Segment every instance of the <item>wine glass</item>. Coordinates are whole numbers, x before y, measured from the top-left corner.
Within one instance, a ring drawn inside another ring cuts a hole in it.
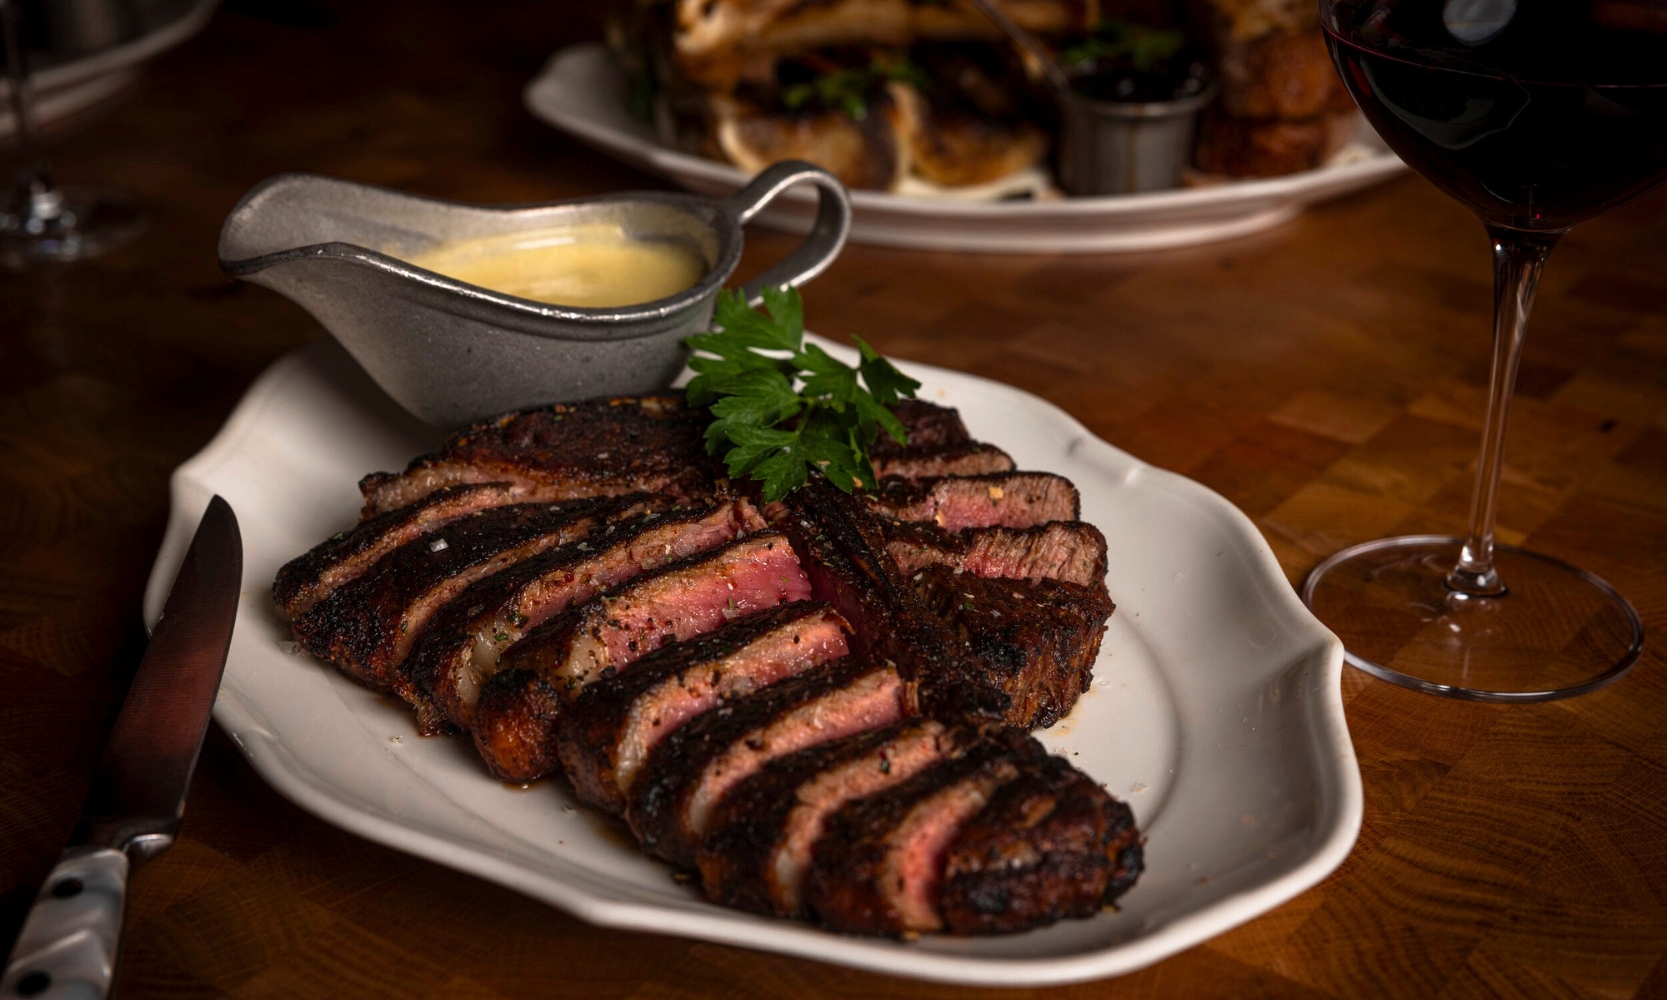
[[[1667,176],[1667,6],[1657,0],[1320,0],[1321,20],[1336,66],[1364,114],[1402,159],[1480,216],[1492,241],[1495,273],[1494,349],[1487,408],[1467,533],[1464,537],[1425,535],[1379,539],[1339,551],[1316,567],[1301,588],[1304,602],[1343,639],[1350,664],[1391,682],[1438,695],[1488,701],[1540,701],[1587,693],[1621,678],[1642,652],[1643,628],[1637,613],[1613,587],[1595,575],[1546,555],[1496,543],[1494,533],[1509,410],[1526,326],[1542,265],[1570,226],[1640,194]]]
[[[142,231],[145,217],[134,202],[123,194],[96,188],[55,185],[39,150],[34,95],[21,36],[19,0],[0,0],[0,32],[3,36],[11,110],[22,163],[9,199],[0,206],[0,264],[15,268],[43,262],[71,262],[92,257],[130,241]]]

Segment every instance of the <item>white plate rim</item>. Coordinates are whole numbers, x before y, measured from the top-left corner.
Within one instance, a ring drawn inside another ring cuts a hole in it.
[[[333,824],[365,838],[489,880],[543,900],[598,926],[683,936],[929,981],[992,986],[1043,986],[1097,979],[1135,971],[1200,943],[1292,899],[1321,881],[1345,860],[1359,832],[1363,809],[1363,789],[1341,701],[1342,644],[1306,610],[1253,522],[1223,497],[1188,479],[1145,464],[1100,439],[1053,404],[1011,386],[923,364],[902,363],[912,375],[974,381],[1029,400],[1093,447],[1109,451],[1135,475],[1158,479],[1210,507],[1245,542],[1282,613],[1305,626],[1314,644],[1291,658],[1316,660],[1322,675],[1317,686],[1324,700],[1313,737],[1321,744],[1313,759],[1331,809],[1317,824],[1325,830],[1314,850],[1299,864],[1275,879],[1217,900],[1146,935],[1095,951],[1064,957],[994,959],[920,951],[896,943],[839,936],[808,926],[735,915],[738,919],[716,920],[706,913],[599,898],[519,862],[512,844],[490,854],[397,823],[332,794],[289,749],[264,736],[260,711],[223,686],[213,714],[263,779],[294,803]],[[146,587],[144,608],[147,627],[154,623],[181,558],[210,494],[204,483],[215,468],[234,455],[302,366],[305,348],[280,358],[255,380],[214,438],[170,477],[170,521]],[[850,352],[845,346],[814,338],[833,353]]]

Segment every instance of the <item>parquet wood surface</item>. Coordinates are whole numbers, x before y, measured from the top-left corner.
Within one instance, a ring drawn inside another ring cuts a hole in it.
[[[595,4],[233,0],[200,37],[160,60],[134,93],[69,130],[52,149],[64,179],[116,184],[144,197],[154,216],[148,236],[125,251],[78,269],[0,278],[0,942],[7,941],[75,818],[93,761],[142,645],[139,594],[165,522],[167,473],[206,442],[251,379],[276,356],[321,334],[296,306],[220,275],[213,254],[218,224],[243,190],[275,171],[309,170],[446,197],[517,202],[658,185],[538,125],[520,108],[519,89],[558,45],[596,33]],[[1457,531],[1465,514],[1488,355],[1489,267],[1480,225],[1421,180],[1409,176],[1252,238],[1197,249],[1110,257],[973,256],[853,247],[809,293],[811,325],[834,336],[859,333],[887,352],[1007,380],[1052,399],[1121,448],[1216,488],[1257,520],[1293,581],[1335,548],[1389,532]],[[1364,831],[1348,862],[1322,885],[1269,915],[1136,975],[1031,994],[1055,997],[1588,997],[1667,996],[1667,647],[1656,637],[1629,679],[1592,697],[1536,707],[1501,707],[1432,700],[1348,672],[1344,695],[1367,789]],[[210,733],[178,846],[135,878],[119,994],[131,997],[969,997],[975,994],[706,944],[592,928],[521,896],[340,833],[279,798],[216,730]],[[1667,635],[1667,194],[1659,193],[1576,230],[1551,258],[1530,336],[1510,444],[1500,534],[1600,572],[1637,603],[1653,636]],[[782,254],[788,239],[754,233],[744,273]]]

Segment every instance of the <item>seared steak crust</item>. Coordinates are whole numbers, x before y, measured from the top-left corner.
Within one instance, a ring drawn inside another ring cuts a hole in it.
[[[825,603],[797,602],[738,618],[712,633],[665,646],[635,663],[630,670],[598,679],[586,687],[565,713],[558,728],[558,745],[564,771],[581,799],[616,815],[624,815],[627,794],[651,749],[680,726],[719,705],[740,698],[767,685],[847,654],[847,623]]]
[[[530,781],[554,772],[559,766],[555,704],[570,702],[591,682],[613,674],[665,644],[713,631],[732,617],[809,597],[809,587],[790,547],[779,533],[767,530],[708,553],[675,563],[559,615],[533,631],[499,657],[499,669],[482,687],[474,712],[474,739],[491,772],[507,780]]]
[[[540,626],[504,653],[501,661],[506,668],[532,668],[572,700],[590,681],[614,672],[664,644],[709,632],[740,615],[811,597],[809,585],[793,551],[779,531],[764,531],[635,579],[625,585]]]
[[[683,869],[694,867],[696,849],[728,790],[778,756],[891,723],[904,715],[902,685],[895,671],[854,656],[804,672],[713,710],[674,731],[652,751],[631,790],[627,819],[645,851]]]
[[[1043,926],[1065,918],[1090,918],[1132,885],[1142,868],[1142,843],[1130,809],[1063,758],[1051,755],[996,792],[984,809],[961,829],[948,853],[939,896],[942,915],[948,932],[963,935],[1017,932]]]
[[[566,498],[639,492],[667,493],[687,500],[712,493],[721,475],[721,466],[705,452],[702,435],[710,416],[687,408],[680,394],[638,397],[606,397],[524,411],[477,423],[451,437],[438,452],[416,458],[403,473],[375,473],[360,481],[367,517],[406,506],[438,489],[459,483],[504,482],[517,492],[559,490]]]
[[[912,574],[929,566],[940,566],[978,576],[1026,580],[1050,579],[1090,587],[1103,586],[1107,567],[1105,538],[1096,527],[1081,521],[1055,521],[1027,529],[996,527],[949,532],[926,522],[884,521],[886,549],[904,574]]]
[[[373,518],[332,537],[281,567],[273,585],[274,600],[292,617],[299,615],[340,587],[363,575],[374,563],[398,547],[463,516],[482,510],[511,503],[517,499],[508,483],[481,483],[449,487],[433,492],[415,504]],[[528,496],[527,501],[554,500],[558,497]]]
[[[974,443],[957,409],[940,406],[920,399],[903,399],[892,405],[892,411],[906,430],[906,442],[900,445],[887,434],[882,433],[869,449],[872,458],[890,458],[910,448],[925,452]]]
[[[982,682],[982,670],[968,648],[921,601],[884,552],[881,527],[856,498],[840,492],[818,477],[789,496],[778,524],[792,540],[809,577],[814,598],[828,601],[853,625],[855,650],[896,666],[907,685],[910,703],[917,712],[948,721],[970,716],[1001,718],[1009,706],[1005,693]]]
[[[804,896],[810,909],[823,924],[841,932],[898,936],[938,931],[944,924],[936,902],[948,849],[965,823],[981,811],[998,788],[1019,777],[1024,768],[1045,757],[1045,750],[1021,730],[992,726],[975,745],[889,789],[847,805],[828,819],[826,831],[816,845]]]
[[[936,449],[928,449],[911,446],[887,456],[871,456],[877,478],[897,477],[910,480],[933,477],[978,475],[1012,471],[1016,465],[1007,453],[991,445],[974,442],[967,442]]]
[[[336,591],[292,622],[295,636],[310,652],[337,665],[343,672],[381,691],[396,689],[396,669],[433,613],[473,582],[492,575],[532,555],[581,540],[611,520],[631,515],[659,501],[640,495],[617,498],[594,498],[550,504],[518,504],[486,510],[455,520],[436,533],[409,541],[379,561],[372,571]]]
[[[981,681],[1006,695],[1010,703],[1004,717],[1009,724],[1031,728],[1050,725],[1067,714],[1092,681],[1092,670],[1113,607],[1102,581],[1095,588],[1048,580],[1021,581],[983,578],[936,566],[919,571],[912,579],[925,604],[969,646],[981,667]]]
[[[479,688],[496,670],[502,652],[534,628],[570,607],[656,568],[715,548],[767,526],[748,501],[736,498],[709,507],[679,508],[666,499],[637,519],[612,523],[592,537],[530,558],[504,572],[472,585],[442,610],[425,631],[400,669],[419,711],[431,705],[449,725],[470,729]]]
[[[828,817],[848,802],[877,793],[964,749],[969,728],[948,729],[935,720],[911,718],[865,733],[802,750],[773,761],[734,788],[725,799],[696,855],[707,897],[723,905],[782,916],[804,916],[803,885],[816,841],[820,839]]]
[[[1056,520],[1078,520],[1081,504],[1076,488],[1067,479],[1050,473],[1030,472],[1011,472],[973,476],[956,476],[912,481],[895,478],[883,480],[876,491],[862,495],[873,512],[897,520],[930,522],[951,531],[981,527],[1025,528]]]

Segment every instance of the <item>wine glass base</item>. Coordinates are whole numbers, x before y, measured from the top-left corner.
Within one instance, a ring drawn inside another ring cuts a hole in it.
[[[133,200],[117,192],[95,188],[71,186],[53,189],[57,200],[53,214],[44,216],[34,212],[26,199],[0,216],[0,265],[15,269],[42,263],[67,263],[95,257],[130,242],[145,228],[145,215]]]
[[[1554,558],[1508,546],[1495,546],[1495,565],[1508,590],[1498,597],[1473,597],[1451,589],[1445,579],[1457,562],[1462,540],[1451,536],[1423,535],[1381,539],[1346,548],[1325,560],[1305,579],[1300,593],[1306,605],[1344,641],[1346,662],[1381,679],[1431,694],[1478,701],[1535,703],[1593,692],[1621,678],[1640,657],[1644,629],[1636,611],[1614,588],[1600,578]]]

